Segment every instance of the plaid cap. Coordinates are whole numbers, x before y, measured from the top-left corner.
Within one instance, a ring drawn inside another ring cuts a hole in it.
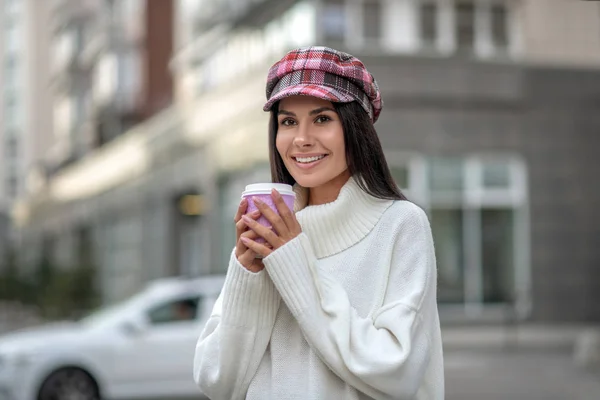
[[[379,117],[383,104],[378,84],[362,62],[352,55],[329,48],[320,46],[295,49],[289,52],[269,69],[266,90],[267,103],[263,107],[264,111],[270,111],[274,103],[286,97],[297,95],[311,96],[334,102],[346,103],[356,101],[363,107],[374,123]]]

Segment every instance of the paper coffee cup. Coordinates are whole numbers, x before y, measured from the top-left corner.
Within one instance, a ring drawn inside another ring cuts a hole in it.
[[[294,211],[294,203],[296,195],[291,185],[278,183],[257,183],[247,185],[241,197],[248,200],[247,214],[251,213],[257,210],[257,208],[252,200],[253,197],[259,198],[266,204],[276,213],[279,214],[271,196],[272,189],[276,189],[281,195],[285,203],[290,210]],[[271,228],[271,223],[262,215],[256,222],[266,227]],[[264,239],[259,237],[256,241],[260,243],[264,243]]]

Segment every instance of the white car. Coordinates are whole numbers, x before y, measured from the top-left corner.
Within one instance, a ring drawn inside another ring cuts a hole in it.
[[[192,377],[195,345],[224,283],[224,276],[212,276],[189,280],[176,278],[160,280],[149,284],[146,289],[124,302],[97,312],[77,322],[53,324],[0,336],[0,400],[94,400],[199,398],[201,394]]]

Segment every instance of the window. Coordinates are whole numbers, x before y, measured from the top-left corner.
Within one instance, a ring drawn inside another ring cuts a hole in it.
[[[14,53],[10,53],[5,56],[5,68],[8,70],[13,70],[16,68],[17,60],[17,55]]]
[[[461,201],[463,194],[465,182],[464,169],[464,162],[462,158],[441,157],[437,157],[429,160],[428,186],[431,199],[438,204],[442,204],[451,205]]]
[[[14,90],[7,90],[5,93],[5,106],[8,108],[13,108],[16,106],[17,102],[17,98],[16,94]]]
[[[509,208],[492,208],[486,207],[481,210],[481,256],[483,301],[487,303],[495,303],[514,300],[514,262],[513,258],[514,250],[513,246],[514,238],[513,220],[516,212]]]
[[[526,268],[526,260],[520,258],[526,251],[524,244],[515,241],[521,231],[526,228],[525,221],[517,217],[525,205],[524,169],[517,159],[507,156],[477,156],[461,158],[436,158],[430,160],[430,211],[433,235],[436,243],[436,256],[438,261],[440,302],[501,303],[514,301],[516,283],[514,279],[516,268]]]
[[[18,140],[12,132],[8,137],[6,141],[6,146],[5,150],[7,158],[10,159],[14,159],[18,158]]]
[[[80,91],[72,94],[70,100],[72,105],[71,106],[72,113],[71,116],[71,125],[74,129],[78,127],[84,122],[88,105],[89,97],[86,92]]]
[[[93,263],[93,250],[94,246],[91,227],[87,226],[81,226],[75,230],[75,235],[77,242],[77,261],[80,266],[87,267],[92,267]]]
[[[18,100],[15,90],[8,90],[5,92],[4,107],[4,116],[6,123],[7,127],[13,128],[20,122],[19,115]]]
[[[155,307],[148,312],[148,320],[153,325],[161,325],[171,323],[195,321],[201,302],[200,296],[195,296],[168,302]]]
[[[471,1],[458,1],[455,6],[456,12],[455,20],[456,26],[456,46],[458,52],[470,52],[474,49],[475,33],[475,4]]]
[[[430,189],[435,192],[461,191],[463,187],[463,174],[462,170],[463,166],[463,160],[459,158],[441,158],[432,158],[430,161],[430,167],[431,171],[430,178]]]
[[[483,186],[486,188],[508,188],[510,184],[510,166],[506,162],[494,161],[489,161],[482,164],[482,174]]]
[[[322,27],[325,40],[344,41],[346,30],[346,20],[347,16],[345,6],[345,0],[330,0],[323,6],[322,19]]]
[[[103,296],[107,302],[119,301],[133,295],[141,286],[146,274],[145,267],[140,250],[142,239],[142,226],[141,221],[138,217],[124,213],[115,215],[111,218],[105,218],[97,230],[97,235],[99,248],[96,254],[99,265],[103,266],[104,272],[100,275],[102,280]],[[122,267],[127,264],[127,268]]]
[[[5,31],[6,35],[5,40],[5,48],[7,51],[7,53],[15,53],[19,52],[22,39],[21,34],[17,26],[13,24],[13,25],[8,27]]]
[[[421,155],[398,153],[385,154],[394,179],[409,199],[427,211],[430,220],[438,268],[438,299],[441,304],[466,304],[518,303],[516,288],[528,285],[526,277],[529,266],[527,242],[518,239],[528,235],[527,206],[526,168],[519,158],[509,155],[439,156],[427,158]]]
[[[19,81],[20,77],[19,70],[19,66],[17,62],[17,55],[13,53],[7,53],[4,66],[4,87],[7,92],[11,92],[12,97],[16,96],[14,92],[18,91],[19,87]]]
[[[248,27],[236,30],[232,35],[223,35],[223,26],[215,26],[209,30],[199,27],[199,40],[210,44],[210,48],[195,55],[189,60],[192,67],[196,69],[198,76],[197,85],[198,95],[231,80],[232,77],[239,77],[252,71],[256,67],[270,60],[274,57],[280,58],[281,53],[292,47],[300,47],[315,44],[315,28],[317,23],[321,23],[321,13],[317,14],[317,9],[314,2],[298,2],[267,23],[259,27]],[[203,15],[208,15],[207,6],[199,6],[204,11]],[[240,53],[248,56],[242,58],[240,63]]]
[[[464,272],[465,260],[464,254],[463,215],[462,207],[456,206],[445,208],[435,208],[430,211],[430,221],[432,229],[432,234],[435,245],[435,251],[438,269],[438,298],[441,303],[462,303],[465,299]]]
[[[497,3],[492,5],[491,10],[491,35],[494,46],[498,49],[508,47],[508,14],[507,10],[506,5],[501,3]]]
[[[382,25],[382,4],[380,0],[363,0],[362,14],[363,18],[363,38],[367,41],[380,39],[382,35],[381,29]]]
[[[221,245],[220,254],[220,260],[218,264],[217,269],[214,273],[226,273],[229,262],[229,259],[236,242],[236,234],[235,227],[233,223],[233,219],[239,203],[237,200],[241,192],[236,196],[233,182],[227,177],[222,177],[219,182],[218,187],[219,202],[220,240]]]
[[[14,198],[16,198],[18,194],[18,180],[17,176],[13,175],[12,175],[8,177],[7,185],[7,189],[9,197]]]
[[[53,47],[53,68],[57,71],[61,70],[66,67],[68,63],[73,55],[75,42],[74,41],[75,38],[72,32],[66,29],[64,29],[54,37],[52,45]]]
[[[437,40],[438,32],[437,22],[437,18],[438,8],[436,2],[430,1],[432,2],[422,2],[420,9],[420,35],[423,46],[434,46]]]
[[[513,36],[511,30],[515,28],[512,22],[512,7],[515,2],[510,0],[411,0],[415,6],[414,12],[417,19],[415,28],[416,43],[426,50],[435,49],[447,54],[454,52],[460,55],[475,55],[481,57],[507,56],[513,47],[511,40]],[[403,18],[399,7],[394,19],[399,21]]]
[[[16,0],[5,0],[4,3],[5,10],[6,14],[16,14],[19,10],[19,5],[20,1]]]
[[[386,158],[392,177],[404,195],[411,201],[421,206],[425,206],[427,202],[426,173],[426,160],[423,156],[412,153],[400,152],[386,152]]]
[[[73,29],[73,31],[71,34],[73,38],[72,40],[73,46],[73,51],[78,54],[78,53],[82,52],[85,44],[85,26],[81,24],[77,24]]]
[[[103,104],[111,99],[115,94],[117,86],[118,74],[118,59],[114,52],[104,54],[100,57],[94,70],[94,101],[99,104]]]
[[[142,63],[141,56],[138,51],[132,50],[120,56],[118,60],[119,66],[119,80],[117,85],[123,90],[122,95],[126,96],[126,100],[130,105],[134,101],[141,86],[141,79]]]

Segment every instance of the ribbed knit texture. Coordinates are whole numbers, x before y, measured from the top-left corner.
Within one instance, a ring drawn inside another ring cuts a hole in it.
[[[232,254],[230,263],[232,266],[228,272],[223,289],[222,305],[223,313],[222,319],[224,323],[232,326],[249,327],[258,327],[271,326],[279,305],[279,296],[271,280],[266,272],[254,273],[249,271],[239,264],[234,254]]]
[[[364,238],[376,225],[384,211],[391,205],[393,201],[377,199],[367,194],[359,187],[353,177],[342,189],[334,202],[316,206],[305,207],[308,200],[307,189],[295,185],[294,190],[297,196],[295,204],[296,216],[301,225],[303,230],[309,237],[319,239],[313,241],[314,252],[317,257],[321,258],[338,253],[353,245]],[[350,209],[344,205],[352,206]]]
[[[266,271],[255,273],[248,271],[238,261],[234,252],[232,252],[227,275],[223,288],[198,342],[194,360],[193,375],[203,392],[211,399],[245,399],[247,388],[267,348],[278,309],[280,305],[280,297]]]
[[[242,399],[259,400],[300,399],[304,400],[337,399],[359,400],[370,399],[399,399],[438,400],[444,398],[443,360],[440,329],[436,301],[436,271],[432,237],[427,217],[420,208],[406,201],[383,201],[374,199],[362,192],[352,178],[343,188],[336,202],[324,205],[303,207],[303,197],[299,196],[297,216],[304,232],[264,259],[266,270],[258,274],[247,273],[232,257],[224,290],[215,308],[214,314],[201,336],[196,351],[193,376],[210,399]]]

